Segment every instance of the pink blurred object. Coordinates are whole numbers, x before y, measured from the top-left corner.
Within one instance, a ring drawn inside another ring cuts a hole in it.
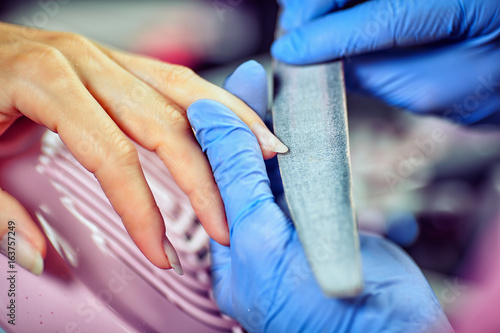
[[[240,59],[249,55],[258,49],[260,41],[260,25],[253,12],[245,11],[245,6],[234,3],[223,10],[217,10],[214,3],[203,1],[172,3],[168,11],[159,13],[157,17],[151,17],[151,23],[144,26],[141,30],[135,32],[136,36],[133,40],[132,52],[143,54],[166,62],[194,67],[204,63],[222,64]]]
[[[43,273],[39,278],[18,267],[16,279],[16,326],[9,325],[5,315],[0,315],[0,326],[9,332],[238,332],[242,330],[235,321],[221,315],[212,297],[208,237],[196,218],[185,195],[180,191],[159,159],[152,153],[138,147],[144,172],[165,220],[168,236],[178,253],[184,269],[184,276],[156,268],[139,251],[128,235],[119,218],[104,195],[96,179],[74,159],[56,134],[44,131],[42,127],[33,127],[0,142],[0,186],[18,199],[40,225],[50,242]],[[3,275],[7,274],[7,258],[0,255],[0,267]],[[5,309],[9,300],[2,291],[0,306]],[[6,277],[2,276],[0,290],[6,290]]]
[[[453,325],[458,333],[473,333],[477,332],[492,333],[500,332],[500,318],[499,314],[500,300],[500,262],[499,258],[500,250],[500,215],[498,215],[490,226],[484,232],[480,239],[481,241],[474,254],[470,263],[469,269],[478,284],[472,291],[466,290],[467,302],[461,303],[461,308],[455,318],[453,318]]]

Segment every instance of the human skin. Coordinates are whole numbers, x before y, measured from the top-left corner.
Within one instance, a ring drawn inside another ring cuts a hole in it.
[[[287,148],[269,132],[257,114],[238,98],[201,78],[188,68],[107,48],[76,34],[41,30],[0,23],[0,136],[19,118],[24,116],[58,134],[74,157],[89,171],[94,174],[134,242],[146,257],[156,266],[165,269],[175,266],[176,271],[181,272],[176,253],[166,236],[162,217],[144,177],[133,141],[158,155],[179,186],[188,196],[195,212],[209,235],[222,245],[229,245],[229,235],[223,203],[209,164],[194,136],[185,111],[194,101],[207,98],[218,101],[230,108],[253,130],[261,145],[263,156],[268,159]],[[29,215],[16,199],[0,189],[0,240],[8,233],[8,221],[15,221],[18,245],[25,247],[26,253],[20,265],[37,274],[41,273],[46,249],[46,240]],[[6,247],[5,242],[0,242],[0,247]]]

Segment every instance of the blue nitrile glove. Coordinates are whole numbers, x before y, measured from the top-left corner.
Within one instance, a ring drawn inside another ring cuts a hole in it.
[[[209,100],[199,100],[188,109],[188,116],[201,146],[208,156],[225,205],[230,231],[230,247],[221,246],[215,242],[211,242],[214,295],[221,310],[241,323],[244,328],[251,332],[427,332],[432,325],[439,325],[439,333],[451,329],[447,320],[432,290],[416,265],[406,254],[391,242],[377,237],[360,236],[365,288],[360,296],[349,300],[330,299],[323,296],[312,274],[291,220],[286,217],[275,202],[258,142],[248,127],[230,110],[222,104]],[[241,66],[229,79],[226,86],[249,105],[254,106],[261,115],[266,104],[262,92],[267,90],[265,74],[257,63],[249,62]]]
[[[404,108],[419,113],[433,113],[460,124],[468,124],[478,122],[500,124],[500,81],[500,2],[496,0],[371,0],[362,2],[358,0],[279,0],[284,9],[280,22],[283,28],[290,32],[272,44],[272,55],[282,61],[295,64],[309,64],[345,57],[346,83],[349,90],[374,96],[391,105]]]

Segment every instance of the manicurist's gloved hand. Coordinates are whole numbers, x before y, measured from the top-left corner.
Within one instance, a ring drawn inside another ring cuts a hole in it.
[[[274,43],[271,54],[278,59],[291,64],[311,64],[345,57],[346,80],[348,89],[374,96],[393,106],[402,107],[418,113],[434,113],[461,124],[479,122],[500,124],[500,64],[500,2],[496,0],[437,0],[429,1],[407,0],[370,0],[366,1],[352,0],[279,0],[284,10],[280,21],[282,26],[288,33]]]
[[[225,106],[215,101],[203,100],[194,103],[188,110],[188,117],[196,132],[196,136],[202,148],[207,154],[224,202],[230,230],[230,248],[212,242],[213,273],[215,297],[222,311],[237,320],[250,332],[424,332],[437,325],[441,331],[451,328],[432,290],[416,265],[405,253],[392,243],[377,237],[361,236],[361,246],[365,288],[360,296],[349,300],[329,299],[323,296],[306,261],[304,253],[291,220],[287,218],[275,202],[257,140],[248,127]],[[248,62],[241,66],[226,82],[226,87],[262,115],[267,105],[267,89],[265,72],[256,62]]]

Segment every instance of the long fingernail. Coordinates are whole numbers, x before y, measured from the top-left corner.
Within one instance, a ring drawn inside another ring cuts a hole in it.
[[[266,127],[261,124],[257,122],[252,125],[252,131],[256,137],[259,143],[262,148],[273,152],[280,153],[284,153],[288,152],[288,148]]]
[[[180,261],[176,252],[174,248],[168,239],[169,238],[165,238],[163,242],[163,245],[164,251],[168,259],[171,266],[175,272],[179,275],[183,275],[183,270]]]
[[[32,244],[21,235],[17,231],[15,235],[14,234],[7,232],[0,241],[0,252],[7,256],[11,260],[15,261],[20,266],[26,269],[35,275],[39,275],[43,272],[44,262],[40,253],[34,248]]]

